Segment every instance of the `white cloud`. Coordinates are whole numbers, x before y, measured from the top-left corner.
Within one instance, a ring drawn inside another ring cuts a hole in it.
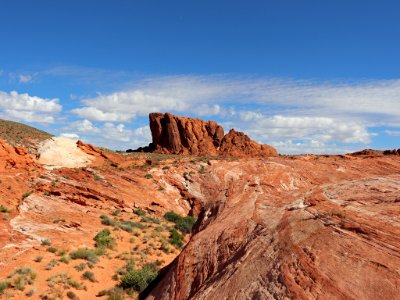
[[[151,141],[151,134],[148,126],[139,127],[133,130],[128,128],[122,123],[118,124],[108,122],[103,124],[100,126],[95,126],[90,120],[83,120],[74,122],[64,129],[69,135],[74,134],[86,142],[99,146],[107,147],[113,149],[120,149],[125,150],[129,148],[136,148],[148,145]]]
[[[79,115],[94,121],[125,121],[130,120],[136,116],[143,116],[155,111],[191,112],[206,116],[222,113],[222,106],[229,105],[257,105],[269,108],[273,106],[275,114],[278,106],[282,112],[295,111],[302,115],[313,115],[317,114],[323,116],[365,114],[383,114],[392,119],[400,116],[400,80],[382,80],[344,83],[320,82],[270,79],[266,78],[246,78],[223,76],[173,76],[167,77],[150,78],[139,82],[125,90],[109,94],[101,94],[93,98],[88,98],[83,100],[84,107],[73,111]],[[381,122],[382,118],[370,116],[370,120]]]
[[[31,75],[27,74],[21,74],[17,77],[19,78],[19,82],[22,83],[27,83],[31,81],[33,77]]]
[[[64,133],[60,134],[60,137],[63,137],[67,138],[77,140],[79,139],[79,135],[78,135],[74,133]]]
[[[263,140],[290,139],[299,139],[316,140],[325,142],[332,141],[338,141],[344,143],[369,143],[371,136],[364,124],[347,120],[343,120],[326,117],[297,117],[276,115],[272,117],[263,117],[260,113],[248,112],[242,112],[240,115],[242,120],[249,123],[247,126],[247,132]]]
[[[380,80],[341,82],[323,82],[313,81],[220,75],[221,76],[172,76],[148,78],[135,83],[128,88],[108,94],[100,94],[95,97],[82,99],[82,107],[72,111],[79,116],[93,122],[103,122],[120,123],[129,122],[138,117],[146,116],[150,112],[169,112],[186,115],[190,114],[202,117],[213,116],[219,118],[224,118],[223,122],[238,127],[260,142],[273,143],[292,141],[296,147],[316,148],[316,143],[323,143],[320,149],[339,149],[336,144],[341,143],[359,147],[370,143],[372,135],[367,129],[376,126],[386,126],[399,127],[400,111],[400,80]]]
[[[391,136],[400,136],[400,130],[385,130],[385,133]]]
[[[92,121],[98,121],[103,122],[107,121],[116,122],[123,122],[130,121],[132,117],[131,115],[126,113],[120,112],[121,113],[113,112],[105,112],[97,108],[93,107],[85,107],[83,108],[78,108],[71,111],[75,113],[81,117]]]
[[[20,94],[15,91],[8,93],[0,91],[0,115],[5,118],[10,118],[14,120],[20,120],[28,122],[45,123],[54,123],[54,115],[58,114],[63,109],[57,98],[51,99],[42,98],[26,94]]]
[[[272,142],[271,145],[277,148],[279,153],[302,154],[327,154],[346,153],[350,153],[359,150],[359,148],[345,147],[334,144],[326,144],[322,142],[314,140],[305,141],[301,142],[296,142],[292,140],[285,140],[287,141]]]

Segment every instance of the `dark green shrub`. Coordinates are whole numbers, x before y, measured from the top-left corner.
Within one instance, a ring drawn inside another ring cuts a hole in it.
[[[132,289],[141,293],[157,276],[158,267],[154,264],[145,264],[141,269],[137,270],[132,270],[128,272],[122,276],[120,285],[124,289]]]
[[[85,279],[86,279],[92,282],[96,282],[96,279],[94,273],[90,271],[86,271],[82,274],[82,278]]]
[[[191,232],[194,224],[195,224],[195,218],[191,216],[188,216],[184,217],[171,211],[172,212],[169,212],[165,213],[164,218],[168,221],[175,223],[175,228],[179,230],[183,233],[186,234]]]
[[[49,247],[48,249],[47,247],[47,252],[54,253],[58,252],[57,251],[57,248],[53,247]]]
[[[0,295],[2,295],[6,289],[10,286],[10,283],[6,281],[0,281]]]
[[[147,214],[140,208],[133,210],[133,213],[139,216],[144,216]]]
[[[169,241],[170,243],[171,244],[180,248],[183,246],[183,239],[184,239],[183,235],[179,234],[175,229],[172,229],[170,233]]]
[[[103,229],[103,230],[96,234],[97,235],[93,238],[96,242],[96,247],[101,247],[110,249],[114,249],[115,247],[115,239],[110,236],[111,232],[109,229]]]

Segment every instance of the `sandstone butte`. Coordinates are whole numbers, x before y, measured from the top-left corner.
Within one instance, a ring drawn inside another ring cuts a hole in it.
[[[213,121],[204,122],[203,120],[177,116],[168,113],[149,113],[150,128],[152,135],[152,142],[146,150],[156,153],[189,155],[208,156],[254,157],[278,156],[276,149],[268,145],[259,144],[252,140],[242,132],[238,132],[232,129],[225,135],[222,127]]]
[[[0,297],[14,295],[14,299],[24,299],[31,288],[36,289],[30,299],[59,294],[66,300],[66,292],[72,292],[76,299],[108,299],[108,295],[96,297],[101,290],[108,290],[120,284],[121,272],[130,260],[135,261],[135,269],[151,261],[161,260],[159,275],[140,295],[140,299],[400,299],[400,150],[380,151],[368,150],[346,155],[248,156],[244,158],[179,156],[144,153],[119,154],[102,150],[78,141],[76,147],[92,157],[88,165],[77,168],[46,169],[22,148],[14,148],[0,141],[0,204],[12,210],[0,217],[0,283],[17,268],[28,266],[36,271],[36,278],[21,291],[11,284]],[[60,257],[41,244],[42,239],[51,239],[52,246],[69,254],[81,247],[95,248],[93,237],[102,229],[111,227],[100,222],[101,214],[116,220],[129,220],[145,224],[147,229],[135,228],[135,234],[114,229],[110,235],[116,239],[115,249],[107,251],[89,270],[95,275],[95,281],[85,280],[75,266],[86,263],[81,259],[62,262]],[[167,211],[174,211],[182,215],[191,214],[197,218],[192,234],[186,236],[182,250],[167,244],[174,252],[161,252],[162,239],[168,240],[168,232],[155,230],[167,226],[162,217]],[[140,208],[148,217],[161,220],[161,225],[139,221],[140,217],[131,212]],[[57,274],[66,274],[76,281],[72,287],[67,279],[59,283]],[[222,155],[214,144],[207,144],[213,155]],[[188,146],[175,145],[183,153],[189,150]],[[224,136],[219,132],[217,140],[223,141]],[[198,152],[204,154],[204,148],[197,146]],[[79,288],[76,282],[84,285],[87,289]],[[38,261],[37,256],[43,256],[43,261]],[[125,293],[125,299],[132,297]]]

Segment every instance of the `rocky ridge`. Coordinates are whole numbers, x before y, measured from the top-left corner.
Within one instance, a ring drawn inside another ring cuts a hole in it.
[[[232,129],[225,135],[222,127],[214,121],[205,121],[198,119],[176,116],[169,113],[150,113],[149,117],[152,136],[152,142],[146,150],[156,153],[207,156],[223,156],[246,157],[266,157],[278,155],[276,149],[268,145],[259,144],[251,140],[248,136],[241,132],[238,132]]]

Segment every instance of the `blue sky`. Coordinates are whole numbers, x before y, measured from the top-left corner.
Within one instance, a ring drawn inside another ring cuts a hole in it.
[[[150,142],[147,114],[153,110],[219,121],[227,131],[232,127],[244,131],[255,140],[273,145],[282,153],[342,153],[365,148],[387,149],[400,148],[400,4],[396,1],[153,1],[105,0],[33,1],[0,1],[0,117],[23,122],[59,135],[78,137],[96,145],[119,149],[135,148]]]

